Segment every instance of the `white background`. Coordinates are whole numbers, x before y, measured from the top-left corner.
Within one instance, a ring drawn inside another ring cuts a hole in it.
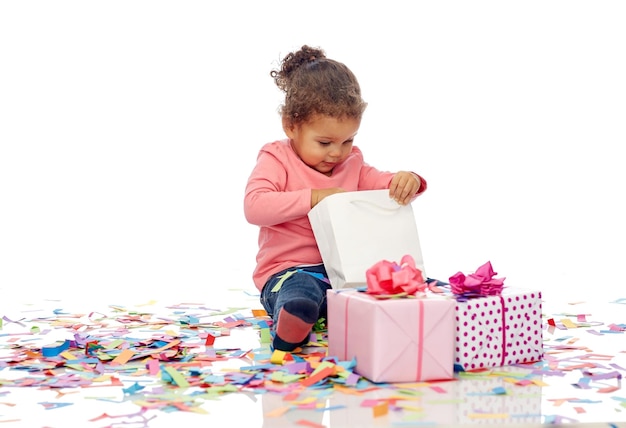
[[[242,208],[245,183],[262,144],[283,137],[277,109],[282,97],[269,75],[284,55],[304,44],[323,47],[329,56],[345,63],[358,75],[368,106],[357,141],[368,162],[384,170],[411,169],[427,178],[430,190],[414,203],[428,275],[444,279],[460,270],[468,273],[489,260],[508,285],[543,289],[545,295],[569,300],[576,294],[590,298],[622,297],[625,229],[623,146],[626,141],[626,5],[620,1],[525,1],[349,2],[320,0],[312,2],[106,1],[0,2],[0,289],[3,301],[17,294],[107,299],[111,296],[189,295],[206,302],[228,288],[253,289],[251,279],[256,247],[256,228],[245,222]]]

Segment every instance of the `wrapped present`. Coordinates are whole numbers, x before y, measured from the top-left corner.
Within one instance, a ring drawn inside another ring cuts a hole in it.
[[[474,273],[468,276],[458,273],[450,278],[451,291],[456,300],[455,358],[455,370],[471,370],[539,361],[543,356],[542,323],[542,309],[541,292],[536,290],[518,289],[503,286],[503,279],[493,278],[497,273],[493,271],[491,265],[488,261]]]
[[[454,310],[455,300],[433,296],[419,297],[387,298],[354,289],[334,289],[327,292],[328,317],[328,355],[344,360],[356,359],[356,373],[374,382],[410,382],[453,378]]]

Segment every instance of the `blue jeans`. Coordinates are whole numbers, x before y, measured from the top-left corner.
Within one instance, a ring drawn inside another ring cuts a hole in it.
[[[294,298],[304,298],[313,301],[318,305],[319,311],[318,319],[327,317],[327,312],[326,291],[331,288],[324,266],[320,265],[288,268],[271,276],[264,286],[260,296],[260,301],[266,311],[273,319],[275,325],[282,306],[288,301]],[[280,281],[284,282],[278,286]]]

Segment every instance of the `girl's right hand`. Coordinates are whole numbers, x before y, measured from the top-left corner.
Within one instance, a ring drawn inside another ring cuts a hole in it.
[[[315,206],[326,197],[337,193],[341,193],[347,191],[342,188],[328,188],[324,189],[312,189],[311,194],[311,209]]]

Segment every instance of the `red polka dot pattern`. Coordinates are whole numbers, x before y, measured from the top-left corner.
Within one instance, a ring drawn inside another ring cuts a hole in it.
[[[538,361],[543,357],[541,292],[535,291],[505,289],[501,296],[490,296],[456,303],[455,364],[466,370],[471,370]]]

